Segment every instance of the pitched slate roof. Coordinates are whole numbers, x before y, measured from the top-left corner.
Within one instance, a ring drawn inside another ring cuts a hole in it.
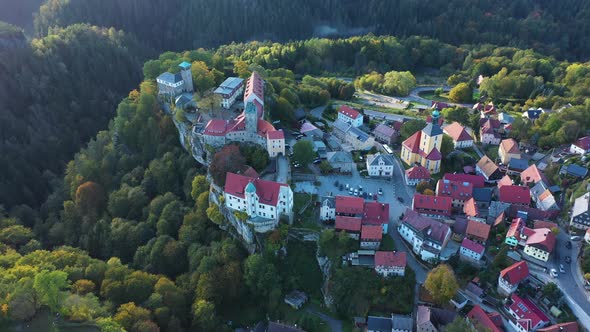
[[[545,183],[546,182],[541,181],[534,186],[530,189],[531,196],[534,198],[537,208],[544,211],[556,209],[559,209],[556,202],[555,198],[549,188]]]
[[[397,130],[387,125],[383,124],[379,124],[374,130],[374,132],[377,136],[377,134],[382,135],[388,137],[393,137],[397,135]]]
[[[329,163],[353,163],[353,159],[351,154],[350,153],[350,152],[339,151],[336,151],[332,152],[327,152],[327,159]]]
[[[380,225],[362,225],[361,234],[361,241],[366,240],[381,241],[383,232],[383,227]]]
[[[484,252],[485,248],[484,246],[467,238],[464,238],[461,244],[461,247],[481,255]]]
[[[427,306],[419,305],[417,312],[416,324],[418,329],[426,323],[430,322],[437,329],[450,323],[454,320],[457,315],[456,312]]]
[[[229,172],[226,175],[226,179],[224,192],[237,197],[244,198],[244,194],[247,186],[254,186],[260,203],[268,205],[275,206],[278,204],[280,189],[283,186],[287,187],[287,184],[286,184],[249,177]]]
[[[388,331],[388,332],[392,330],[392,319],[388,317],[367,316],[367,329],[373,331],[380,332],[384,331]]]
[[[346,105],[342,105],[339,109],[338,112],[354,120],[354,119],[359,118],[357,117],[361,114],[358,111]]]
[[[499,188],[499,201],[507,203],[515,204],[519,204],[530,205],[530,192],[528,187],[515,185],[506,185]]]
[[[406,265],[407,257],[405,252],[385,251],[375,251],[375,266],[396,267],[405,267]]]
[[[472,184],[473,184],[473,188],[483,188],[485,184],[485,179],[482,175],[464,174],[459,173],[455,174],[447,173],[443,175],[443,179],[452,181],[461,182],[468,182]]]
[[[379,166],[380,162],[383,162],[386,166],[390,166],[394,165],[394,160],[392,155],[384,154],[376,153],[378,154],[373,154],[367,155],[367,164],[371,166]]]
[[[474,188],[473,191],[473,197],[476,201],[481,202],[490,202],[492,198],[492,189],[490,188]]]
[[[502,332],[494,323],[490,317],[477,303],[467,315],[467,317],[469,320],[475,327],[477,331]]]
[[[579,215],[587,212],[590,208],[590,196],[587,192],[585,194],[575,199],[574,205],[572,211],[572,217],[575,217]]]
[[[335,230],[340,231],[338,230],[343,230],[353,232],[360,232],[361,230],[361,219],[362,218],[358,217],[336,216],[335,221]]]
[[[467,236],[473,236],[479,239],[483,239],[484,241],[488,239],[491,227],[490,225],[484,223],[471,220],[468,220],[467,228],[466,233]]]
[[[438,124],[428,123],[424,129],[422,129],[422,132],[427,135],[431,137],[444,134],[443,133],[443,132],[439,125]]]
[[[431,177],[430,172],[424,167],[420,165],[417,165],[405,171],[405,173],[407,178],[410,179],[420,179],[429,180]]]
[[[451,123],[453,124],[448,125],[443,128],[443,131],[453,139],[453,141],[457,142],[473,140],[473,137],[466,131],[465,127],[456,122]]]
[[[235,89],[242,84],[243,84],[243,79],[242,79],[238,77],[229,77],[223,82],[215,89],[214,93],[219,94],[231,94],[234,90]]]
[[[522,171],[528,168],[528,161],[524,159],[516,158],[511,158],[511,159],[508,164],[508,168],[512,170],[518,171]]]
[[[540,181],[544,181],[548,183],[548,182],[544,174],[539,170],[535,164],[531,164],[528,168],[521,172],[520,176],[522,184],[523,183],[529,183],[531,182],[536,183]]]
[[[508,267],[500,271],[500,277],[505,280],[511,285],[515,285],[525,279],[529,276],[529,270],[526,261],[522,261],[515,263]]]
[[[363,211],[364,203],[364,199],[359,197],[345,196],[335,196],[336,209],[336,213],[357,214],[361,214]]]
[[[172,84],[177,83],[183,81],[181,73],[173,74],[169,72],[165,72],[158,76],[157,79],[158,80],[164,81],[164,82]]]
[[[347,134],[352,136],[362,142],[366,142],[370,137],[368,134],[356,127],[350,127],[347,133]]]
[[[335,208],[335,198],[332,196],[324,196],[320,199],[322,207],[323,206],[326,206],[330,208]]]
[[[570,164],[568,165],[563,165],[560,171],[560,173],[569,175],[577,177],[583,178],[587,175],[588,171],[588,169],[584,167],[580,166],[576,164]]]

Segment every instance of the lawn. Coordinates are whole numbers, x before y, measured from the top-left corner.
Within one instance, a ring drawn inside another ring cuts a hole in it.
[[[312,195],[305,193],[294,193],[294,206],[293,210],[295,213],[295,227],[309,228],[315,230],[320,230],[321,228],[317,221],[318,217],[316,212],[317,208],[314,203],[316,200],[316,195]]]
[[[447,103],[451,101],[448,98],[448,93],[443,93],[439,96],[435,95],[435,94],[433,90],[428,90],[430,91],[423,91],[418,94],[421,97],[425,99],[442,102],[446,102]]]
[[[337,108],[341,105],[344,104],[356,109],[364,109],[376,111],[384,113],[391,114],[404,115],[414,117],[425,117],[426,115],[409,110],[397,109],[382,107],[374,105],[370,105],[354,101],[350,101],[334,100],[334,107]]]

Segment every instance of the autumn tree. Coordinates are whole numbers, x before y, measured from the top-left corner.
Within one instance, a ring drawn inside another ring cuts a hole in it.
[[[246,162],[246,158],[241,155],[239,147],[236,145],[226,145],[214,155],[209,168],[209,171],[215,183],[221,186],[225,185],[225,180],[227,172],[236,172],[242,169]]]
[[[150,310],[137,306],[134,302],[130,302],[121,305],[117,310],[117,312],[114,317],[115,321],[119,323],[122,327],[129,331],[130,331],[137,322],[150,320]]]
[[[95,213],[102,210],[105,204],[106,198],[105,192],[103,188],[100,184],[90,181],[88,181],[81,184],[77,189],[75,195],[75,202],[80,212],[84,214]]]
[[[457,291],[459,287],[453,271],[449,265],[441,264],[429,272],[424,284],[425,288],[429,291],[436,303],[440,304],[444,304],[451,300]]]
[[[471,87],[466,83],[460,83],[453,87],[449,93],[449,99],[454,102],[459,103],[466,103],[471,102],[473,98],[472,94],[473,94]]]
[[[432,189],[428,188],[426,188],[422,193],[423,195],[434,196],[435,194],[435,193]]]
[[[191,187],[191,196],[196,202],[200,194],[203,193],[209,190],[209,184],[206,178],[206,176],[202,175],[196,175],[193,179]]]

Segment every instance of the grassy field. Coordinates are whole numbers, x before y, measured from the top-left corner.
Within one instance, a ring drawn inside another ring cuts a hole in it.
[[[448,93],[443,93],[439,96],[434,95],[434,91],[424,91],[419,93],[419,96],[425,99],[436,101],[445,102],[450,102],[450,100],[448,98]]]
[[[384,113],[391,114],[403,115],[413,117],[425,117],[425,114],[420,114],[420,113],[409,110],[396,109],[372,105],[368,105],[360,102],[358,100],[352,101],[332,100],[336,108],[340,105],[344,104],[357,109],[366,109],[380,112]],[[424,105],[414,102],[410,104],[415,106],[412,107],[425,107],[428,105]]]

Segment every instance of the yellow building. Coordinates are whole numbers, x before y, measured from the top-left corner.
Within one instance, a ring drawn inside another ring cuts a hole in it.
[[[443,132],[439,124],[440,112],[436,109],[432,114],[432,121],[423,129],[417,132],[411,136],[402,143],[401,158],[406,164],[411,165],[417,163],[428,169],[431,174],[439,173],[440,169],[440,164],[442,159],[442,155],[440,151],[442,143]]]

